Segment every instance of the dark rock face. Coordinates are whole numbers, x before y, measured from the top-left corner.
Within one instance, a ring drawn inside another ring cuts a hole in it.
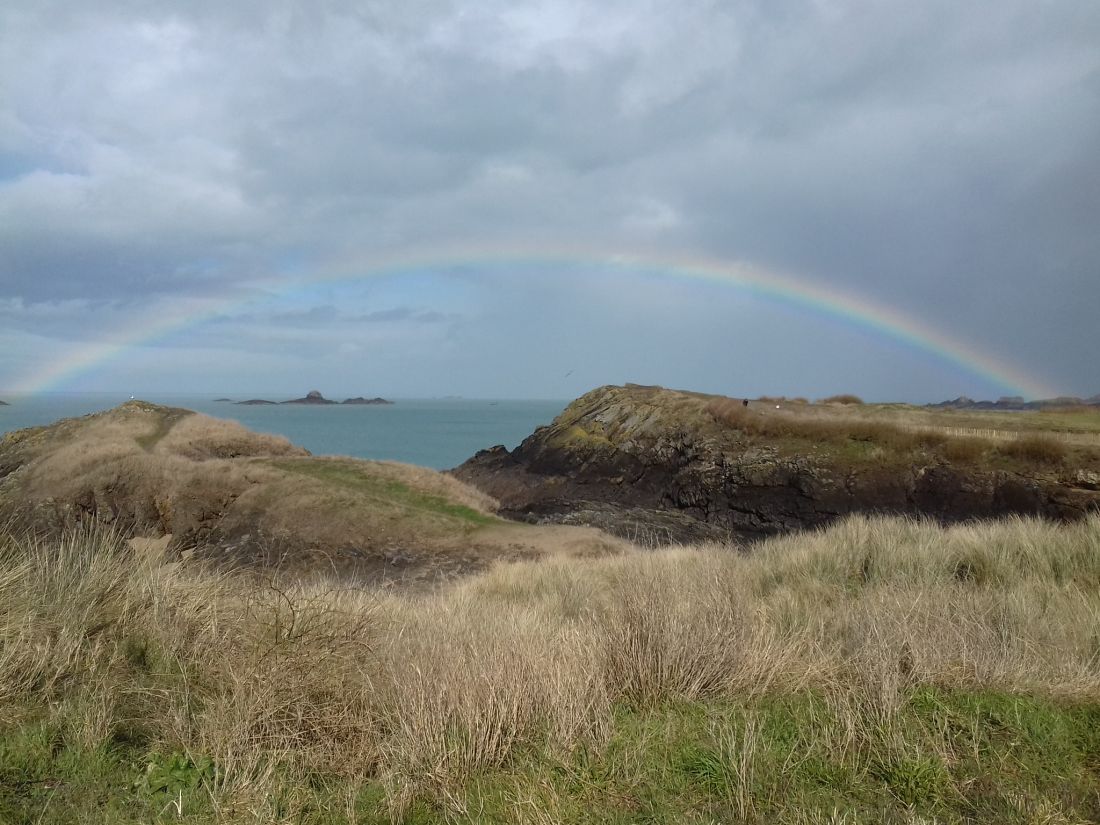
[[[361,396],[347,399],[340,403],[350,405],[392,405],[394,402],[378,397],[369,399]]]
[[[784,454],[769,444],[744,439],[738,431],[719,425],[706,414],[699,396],[656,388],[631,386],[599,388],[577,400],[549,426],[539,428],[511,453],[501,445],[478,453],[451,473],[500,500],[501,514],[524,521],[592,524],[626,538],[660,543],[726,538],[748,538],[821,526],[851,512],[873,512],[930,516],[946,522],[1011,514],[1039,515],[1069,520],[1100,509],[1100,498],[1083,484],[1065,483],[1055,475],[1024,477],[1014,473],[958,467],[937,459],[926,466],[828,461],[810,451],[803,455]]]
[[[318,391],[314,390],[307,393],[305,397],[282,402],[280,403],[289,404],[306,404],[323,405],[334,404],[338,402],[323,398],[325,397]]]

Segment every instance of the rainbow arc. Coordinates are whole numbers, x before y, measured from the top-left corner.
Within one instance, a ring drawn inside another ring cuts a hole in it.
[[[911,347],[1001,387],[1005,392],[1035,398],[1056,396],[1057,392],[1035,377],[898,309],[828,285],[747,264],[689,257],[626,254],[589,249],[553,250],[514,247],[493,249],[465,248],[383,258],[353,256],[308,276],[283,276],[252,281],[246,298],[240,292],[188,302],[178,310],[143,319],[100,340],[74,348],[49,363],[38,366],[9,385],[8,391],[32,393],[63,389],[73,379],[126,356],[127,352],[262,301],[283,298],[317,285],[412,274],[485,271],[513,273],[516,277],[536,277],[531,273],[569,267],[721,284],[779,303],[796,306]]]

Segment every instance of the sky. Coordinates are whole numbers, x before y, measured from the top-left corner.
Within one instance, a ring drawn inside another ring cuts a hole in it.
[[[332,396],[568,398],[605,383],[649,383],[736,395],[778,394],[812,397],[850,391],[875,400],[937,401],[955,396],[1100,394],[1100,5],[1093,0],[927,0],[919,3],[828,0],[469,0],[208,2],[6,0],[0,9],[0,392],[96,391],[298,395],[311,388]]]

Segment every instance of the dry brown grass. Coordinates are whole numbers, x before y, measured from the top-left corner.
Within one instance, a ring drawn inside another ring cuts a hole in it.
[[[392,576],[388,558],[398,558],[400,575],[411,580],[438,570],[428,556],[452,555],[451,573],[485,564],[481,556],[501,555],[493,546],[468,554],[465,539],[476,530],[495,524],[496,502],[476,489],[435,471],[396,463],[314,457],[280,437],[252,433],[237,424],[168,408],[132,403],[97,416],[60,423],[21,447],[24,467],[0,494],[0,519],[11,516],[32,529],[51,533],[80,522],[98,520],[145,537],[172,533],[178,545],[216,552],[232,547],[230,562],[247,561],[309,566],[324,558],[346,570],[354,567],[367,577]]]
[[[247,486],[260,478],[269,479],[273,476],[260,465],[235,463],[226,459],[237,457],[266,457],[307,456],[307,452],[290,444],[285,438],[254,433],[235,423],[193,414],[167,420],[160,413],[125,407],[83,423],[77,437],[66,439],[58,438],[43,454],[30,475],[29,494],[64,498],[81,489],[120,489],[147,487],[164,497],[187,485],[199,475],[228,490]]]
[[[998,445],[998,450],[1002,453],[1011,457],[1024,460],[1032,463],[1056,465],[1064,462],[1068,455],[1068,450],[1066,444],[1048,435],[1040,434],[1029,434],[1018,439],[1005,442]]]
[[[830,396],[821,400],[820,403],[825,404],[854,405],[862,405],[864,402],[860,397],[853,394],[839,394]]]
[[[155,447],[156,451],[193,460],[220,459],[243,457],[271,457],[308,455],[307,451],[294,445],[285,437],[255,432],[234,421],[219,419],[199,414],[192,414],[182,418],[164,434]]]
[[[809,404],[808,398],[800,397],[772,396],[763,395],[755,399],[759,402],[767,404],[782,404],[805,405]]]
[[[1067,404],[1059,406],[1049,406],[1043,407],[1039,410],[1040,414],[1047,415],[1073,415],[1096,416],[1100,411],[1100,405],[1092,404]]]
[[[933,447],[944,442],[947,436],[935,431],[907,430],[890,422],[868,418],[812,415],[789,411],[746,407],[733,399],[720,398],[709,401],[705,411],[717,422],[751,435],[775,439],[794,439],[818,442],[834,442],[859,441],[870,442],[899,451],[906,451],[922,447]]]
[[[948,460],[958,462],[975,462],[981,459],[990,447],[989,443],[980,439],[968,437],[947,438],[942,447],[942,453]]]
[[[534,746],[566,752],[585,742],[598,749],[609,733],[616,705],[653,706],[668,702],[814,689],[854,728],[839,748],[865,747],[860,737],[882,736],[906,692],[919,685],[1019,691],[1094,700],[1100,696],[1096,640],[1100,634],[1100,517],[1069,526],[1018,519],[945,528],[926,522],[854,517],[823,532],[769,540],[747,556],[716,546],[504,565],[429,596],[404,596],[340,588],[330,583],[261,581],[189,567],[136,564],[123,542],[110,535],[74,535],[58,547],[5,538],[0,549],[0,714],[35,706],[89,744],[107,740],[121,728],[139,726],[154,747],[211,755],[219,767],[218,799],[224,804],[269,798],[275,784],[321,775],[382,778],[396,816],[413,798],[426,796],[455,813],[463,812],[462,787],[478,771],[507,764],[518,751]]]
[[[975,462],[992,453],[1019,463],[1040,467],[1050,467],[1073,462],[1079,466],[1095,464],[1096,436],[1087,432],[1053,431],[1029,428],[1033,420],[1017,417],[1010,422],[1015,429],[1001,429],[994,427],[959,427],[949,414],[935,414],[910,408],[881,408],[851,404],[820,405],[801,408],[746,407],[734,398],[711,398],[704,409],[713,420],[751,436],[775,440],[787,440],[839,445],[855,442],[868,442],[890,450],[898,457],[921,450],[932,450],[951,461]],[[971,415],[960,423],[977,423]],[[995,415],[989,423],[999,422]]]

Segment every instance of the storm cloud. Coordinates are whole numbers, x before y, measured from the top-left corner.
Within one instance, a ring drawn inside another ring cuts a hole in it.
[[[184,336],[165,334],[137,354],[65,385],[233,390],[248,375],[249,388],[293,391],[303,368],[349,388],[370,379],[387,393],[569,396],[598,383],[627,379],[733,392],[860,393],[926,400],[1011,389],[836,322],[727,289],[622,276],[577,263],[481,272],[467,266],[316,285],[323,273],[356,262],[399,260],[448,249],[594,249],[640,256],[743,261],[892,307],[1068,394],[1100,393],[1096,322],[1100,291],[1100,6],[1090,0],[886,3],[803,0],[545,2],[97,3],[14,2],[0,10],[0,388],[16,388],[68,351],[118,333],[131,317],[170,312],[175,302],[206,298],[230,306]],[[205,361],[205,373],[191,366],[205,348],[234,355]]]

